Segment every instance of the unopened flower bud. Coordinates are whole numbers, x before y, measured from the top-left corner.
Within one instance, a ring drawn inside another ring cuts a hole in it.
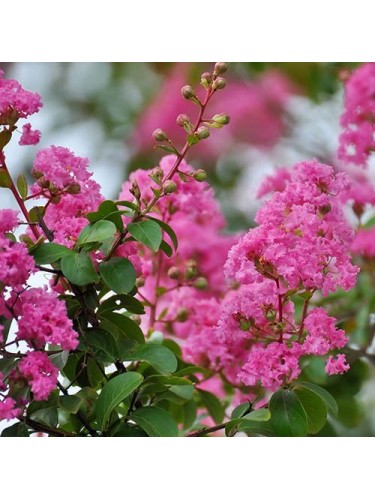
[[[198,128],[197,133],[198,137],[203,140],[209,137],[210,136],[210,132],[208,128],[206,126],[202,126]]]
[[[202,277],[197,277],[199,278],[196,278],[193,284],[193,285],[196,289],[201,290],[207,289],[208,285],[208,282],[206,278]]]
[[[218,62],[215,64],[214,71],[216,75],[224,74],[227,70],[227,64],[223,62]]]
[[[61,196],[59,195],[55,196],[53,196],[50,198],[50,202],[53,204],[58,204],[61,200]]]
[[[188,319],[189,313],[187,309],[183,308],[179,310],[176,316],[176,321],[180,322],[184,322]]]
[[[39,178],[38,183],[39,186],[44,189],[48,189],[50,185],[50,182],[42,176],[42,177]]]
[[[154,139],[155,140],[159,142],[163,142],[167,140],[167,136],[165,132],[161,129],[159,128],[155,130],[154,131],[152,135]]]
[[[177,186],[175,182],[171,180],[166,180],[163,185],[165,195],[166,194],[170,194],[176,192],[177,188]]]
[[[137,278],[135,284],[137,288],[140,288],[144,286],[145,282],[145,280],[143,276]]]
[[[41,172],[36,170],[32,170],[32,175],[35,179],[39,179],[44,176],[44,173]]]
[[[80,193],[81,189],[81,187],[79,183],[73,182],[67,187],[66,192],[73,195],[76,194]]]
[[[215,122],[220,124],[221,125],[225,125],[229,124],[230,120],[230,116],[228,114],[224,113],[220,114],[218,114],[213,116],[212,120]]]
[[[189,99],[188,100],[193,98],[196,97],[195,93],[192,87],[188,85],[185,85],[181,90],[181,94],[185,99]]]
[[[213,78],[212,74],[208,72],[204,72],[201,76],[201,83],[206,87],[212,83]]]
[[[188,115],[184,114],[179,114],[176,120],[176,122],[178,125],[183,127],[185,124],[186,123],[190,123],[190,119]]]
[[[164,175],[164,174],[163,170],[159,167],[155,167],[155,168],[151,170],[150,177],[158,184],[160,184],[163,179]]]
[[[199,169],[195,171],[193,175],[194,179],[199,182],[202,182],[206,180],[207,176],[206,172],[202,169]]]
[[[136,199],[139,199],[141,195],[140,189],[136,180],[135,178],[132,183],[132,186],[129,191],[130,191],[131,195],[132,193]]]
[[[185,275],[186,279],[191,279],[196,278],[198,274],[197,265],[196,261],[193,259],[191,259],[187,261],[187,262]]]
[[[168,271],[167,273],[169,278],[172,279],[178,279],[180,276],[180,271],[176,266],[172,266]]]
[[[212,87],[214,90],[220,90],[225,88],[226,84],[226,80],[223,78],[220,77],[216,79],[213,84]]]

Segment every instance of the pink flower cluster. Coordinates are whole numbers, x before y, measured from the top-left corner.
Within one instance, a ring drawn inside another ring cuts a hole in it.
[[[53,146],[38,151],[33,166],[33,175],[38,179],[31,188],[33,195],[47,198],[47,206],[44,219],[48,228],[53,231],[55,241],[68,247],[73,247],[81,230],[87,225],[86,214],[91,211],[95,211],[104,198],[100,193],[100,186],[91,178],[93,174],[88,171],[88,159],[76,156],[67,148]]]
[[[146,278],[146,287],[155,292],[152,276],[159,264],[162,268],[163,282],[158,286],[172,287],[176,285],[176,281],[168,278],[166,273],[170,267],[177,267],[182,277],[189,266],[195,267],[198,275],[207,278],[209,288],[213,294],[220,294],[225,288],[226,283],[222,271],[222,266],[225,261],[228,250],[234,243],[235,237],[224,234],[225,220],[215,199],[212,188],[205,182],[198,182],[191,178],[185,183],[176,175],[173,180],[176,184],[177,188],[175,192],[161,198],[158,202],[156,210],[152,215],[171,225],[177,236],[178,242],[178,250],[169,258],[163,255],[156,257],[139,246],[134,244],[130,250],[128,243],[118,249],[119,255],[128,256],[136,266],[138,272]],[[153,194],[152,187],[158,189],[158,185],[151,179],[149,171],[139,170],[130,174],[130,179],[123,186],[118,199],[135,201],[129,191],[135,179],[141,192],[141,200],[144,207],[151,201]],[[172,154],[162,159],[159,166],[165,177],[171,169],[176,159]],[[187,173],[193,171],[192,167],[182,162],[178,170]],[[165,234],[165,238],[169,241],[169,237]]]
[[[340,287],[348,290],[354,286],[358,269],[350,261],[349,249],[353,239],[353,232],[343,215],[339,195],[349,189],[349,182],[345,174],[334,174],[332,167],[312,161],[295,165],[283,190],[277,191],[258,213],[256,217],[259,226],[251,230],[230,250],[225,268],[228,277],[237,281],[241,286],[227,295],[223,302],[221,316],[216,333],[228,352],[243,352],[237,364],[237,378],[246,385],[254,386],[259,383],[267,389],[274,390],[298,377],[301,370],[299,360],[304,355],[325,355],[332,350],[342,348],[347,341],[344,331],[336,328],[334,319],[321,307],[307,311],[313,293],[318,290],[326,294]],[[295,319],[294,306],[290,298],[298,294],[305,301],[301,317]],[[348,365],[341,363],[341,371],[348,369]],[[328,366],[327,373],[334,373]]]
[[[38,401],[47,400],[49,395],[56,386],[58,374],[58,370],[50,361],[46,353],[35,351],[33,352],[28,352],[18,365],[18,369],[20,374],[29,384],[34,395],[34,399]]]
[[[375,139],[374,135],[375,129],[375,63],[367,63],[357,68],[345,84],[345,110],[341,117],[341,124],[343,128],[343,132],[340,136],[340,145],[338,153],[339,158],[345,162],[350,162],[357,165],[365,166],[369,156],[375,147]]]
[[[23,146],[26,145],[35,145],[39,143],[41,136],[41,132],[38,130],[32,130],[31,128],[31,124],[28,123],[22,126],[22,133],[21,137],[19,141],[19,145]]]
[[[33,93],[22,88],[18,81],[11,79],[4,79],[4,73],[0,68],[0,123],[2,124],[15,123],[20,118],[25,118],[39,111],[42,106],[40,94]]]

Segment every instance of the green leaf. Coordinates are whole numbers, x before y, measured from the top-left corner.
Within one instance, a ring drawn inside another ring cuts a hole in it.
[[[140,301],[130,295],[119,294],[121,295],[115,295],[109,298],[101,303],[98,310],[98,314],[103,313],[110,311],[117,311],[115,310],[125,309],[130,312],[136,314],[145,314],[144,306]]]
[[[29,434],[27,426],[22,422],[20,422],[4,429],[1,434],[1,437],[29,437]]]
[[[156,222],[149,220],[145,220],[128,224],[127,229],[130,234],[138,241],[144,244],[153,251],[156,252],[159,248],[162,241],[162,232],[160,226]]]
[[[198,143],[200,139],[199,138],[196,134],[189,134],[187,137],[188,145],[190,146],[194,145]]]
[[[338,414],[338,406],[336,401],[332,395],[326,390],[318,385],[307,382],[299,382],[296,387],[303,387],[313,392],[320,397],[323,401],[329,413],[333,418],[337,418]]]
[[[64,395],[59,398],[59,401],[60,407],[70,413],[75,414],[78,412],[82,403],[82,399],[79,397],[75,395]]]
[[[223,421],[225,414],[224,408],[219,400],[216,396],[209,392],[201,390],[198,391],[201,397],[203,403],[206,407],[209,413],[216,423],[219,424]]]
[[[88,345],[94,353],[96,357],[99,361],[106,362],[113,362],[117,360],[119,356],[117,347],[116,342],[114,338],[111,334],[104,330],[99,328],[90,328],[86,330],[85,339]]]
[[[306,388],[302,387],[297,387],[294,391],[303,407],[307,415],[308,429],[308,434],[315,434],[319,432],[324,426],[326,422],[327,418],[327,408],[324,402],[319,395],[312,391]]]
[[[91,212],[86,215],[87,219],[92,223],[96,222],[100,220],[108,220],[114,223],[118,231],[123,232],[123,224],[121,215],[116,205],[112,200],[106,200],[100,204],[98,210],[95,212]]]
[[[147,218],[155,222],[167,233],[171,240],[175,249],[176,251],[178,247],[178,243],[177,236],[172,227],[163,221],[153,217],[149,216],[147,216]]]
[[[12,137],[12,132],[6,128],[4,128],[0,133],[0,151],[2,151],[4,147],[8,144]],[[6,186],[2,186],[1,183],[1,179],[2,169],[0,169],[0,187],[8,187]]]
[[[286,437],[284,436],[297,437],[306,436],[308,431],[308,425],[307,416],[305,411],[296,394],[290,390],[285,390],[281,389],[272,395],[269,405],[269,408],[271,412],[271,423],[276,435]]]
[[[168,375],[176,371],[177,367],[177,360],[174,354],[166,347],[153,343],[148,343],[136,348],[128,355],[125,360],[134,361],[140,360],[145,361],[151,365],[155,370],[164,375]]]
[[[245,414],[250,412],[251,408],[251,404],[248,402],[241,404],[234,409],[231,414],[231,419],[236,420],[234,419],[238,419],[244,416]]]
[[[35,223],[39,222],[39,217],[44,215],[45,211],[45,207],[43,206],[35,206],[29,210],[29,217],[31,222]]]
[[[61,260],[61,268],[64,275],[71,283],[80,286],[84,286],[98,281],[99,277],[88,254],[83,252],[79,253],[72,252],[63,256]]]
[[[120,257],[114,257],[107,261],[99,264],[99,273],[105,284],[112,290],[117,293],[128,293],[134,288],[136,279],[136,272],[132,263],[128,259]]]
[[[246,432],[247,434],[254,435],[254,434],[266,436],[273,436],[273,430],[270,421],[253,421],[245,419],[241,419],[241,421],[236,429],[241,432]]]
[[[253,411],[249,413],[242,417],[245,420],[260,422],[262,422],[270,420],[271,416],[271,414],[269,410],[265,408],[261,408]]]
[[[128,317],[118,313],[112,312],[106,312],[99,315],[100,323],[101,327],[116,337],[124,336],[138,343],[143,344],[145,343],[145,341],[143,333],[139,326],[132,320]]]
[[[110,221],[106,220],[100,220],[89,226],[89,230],[84,229],[80,234],[77,241],[77,245],[83,245],[87,243],[94,243],[103,242],[108,239],[113,237],[117,231],[117,229],[114,223]]]
[[[176,437],[179,435],[177,425],[175,421],[167,411],[161,408],[148,406],[135,410],[131,415],[131,420],[135,421],[150,437]]]
[[[62,351],[55,354],[49,355],[49,359],[59,370],[63,369],[67,362],[69,357],[70,351],[66,350]]]
[[[57,427],[58,423],[58,415],[57,408],[53,407],[47,407],[49,408],[44,408],[37,410],[31,414],[31,418],[36,421],[45,424],[50,427],[55,428]]]
[[[162,241],[160,245],[160,249],[169,257],[171,257],[173,255],[173,251],[170,245],[163,240]]]
[[[35,248],[31,254],[38,265],[48,264],[56,262],[64,256],[69,254],[74,256],[74,252],[62,245],[51,242],[47,242]]]
[[[28,193],[28,186],[25,175],[24,174],[20,174],[17,178],[17,182],[16,180],[18,191],[20,195],[23,200],[27,197]]]
[[[138,206],[135,204],[129,201],[123,200],[116,200],[114,203],[116,204],[114,205],[125,206],[135,211],[138,211]]]
[[[194,394],[194,386],[192,385],[175,385],[170,388],[170,391],[181,398],[185,400],[191,400]]]
[[[0,168],[0,187],[5,188],[11,188],[12,184],[11,178],[6,170],[2,168]],[[0,135],[1,137],[1,132]],[[0,149],[1,151],[1,146]]]
[[[115,426],[113,430],[111,432],[111,436],[114,437],[148,437],[147,433],[138,427],[134,426],[130,426],[124,423],[120,423],[119,425]]]
[[[96,406],[97,418],[98,424],[100,429],[103,430],[112,411],[143,382],[143,378],[141,374],[134,372],[127,372],[112,378],[103,388],[98,398]]]

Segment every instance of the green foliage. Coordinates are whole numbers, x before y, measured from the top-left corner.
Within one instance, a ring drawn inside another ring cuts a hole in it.
[[[133,264],[127,259],[119,257],[114,257],[109,260],[102,262],[99,266],[99,273],[103,281],[108,288],[119,294],[125,294],[130,292],[134,288],[136,279],[136,273]]]
[[[97,415],[98,425],[101,430],[104,430],[110,415],[113,410],[142,383],[143,379],[141,374],[134,372],[127,372],[119,375],[110,380],[103,388],[98,398],[96,407]]]
[[[162,233],[160,225],[152,220],[143,220],[141,221],[128,224],[127,229],[130,234],[134,237],[134,239],[145,245],[149,248],[154,252],[158,250],[161,244],[162,240]]]
[[[272,427],[277,436],[288,437],[286,436],[295,437],[307,436],[308,431],[308,420],[305,410],[296,394],[289,389],[281,389],[273,394],[269,403],[269,407],[271,414],[271,421]]]
[[[150,437],[176,437],[179,435],[177,425],[174,420],[168,412],[161,408],[149,406],[135,410],[131,415],[131,419],[135,421]]]
[[[99,281],[99,277],[88,254],[84,252],[78,253],[72,252],[63,256],[61,260],[61,269],[65,277],[74,285],[83,286],[87,285],[91,283],[95,283]]]
[[[50,264],[58,261],[63,257],[67,255],[74,256],[74,252],[66,247],[52,242],[47,242],[36,247],[31,253],[31,254],[35,260],[36,264],[41,265],[46,264]]]
[[[167,348],[162,345],[158,345],[153,343],[146,343],[134,349],[126,356],[126,360],[133,361],[145,361],[151,365],[155,370],[164,375],[168,375],[176,371],[177,367],[177,360],[174,354]]]
[[[207,408],[208,412],[213,419],[218,424],[222,423],[225,415],[225,411],[223,406],[219,399],[213,394],[209,392],[201,390],[197,390],[201,398],[203,405]]]

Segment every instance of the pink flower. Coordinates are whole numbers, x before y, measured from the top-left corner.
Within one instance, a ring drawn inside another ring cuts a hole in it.
[[[16,405],[16,401],[9,397],[6,397],[4,400],[0,401],[0,420],[10,420],[19,416],[21,412],[21,409],[15,407]]]
[[[22,126],[22,135],[19,141],[19,145],[23,146],[24,145],[35,145],[39,143],[41,136],[41,132],[38,130],[31,130],[31,124],[28,123]]]
[[[284,190],[291,177],[291,173],[289,168],[278,168],[273,174],[266,177],[259,188],[257,193],[257,197],[261,198],[266,195],[271,193],[272,194],[275,192]]]
[[[18,226],[17,213],[17,212],[11,209],[1,209],[0,212],[0,235],[2,235],[2,233],[8,232],[12,230]]]
[[[374,119],[375,115],[375,63],[366,63],[357,68],[346,83],[345,88],[345,110],[341,117],[341,123],[343,130],[340,136],[340,146],[338,151],[338,155],[341,160],[365,167],[368,158],[375,145],[374,139],[375,125]]]
[[[24,243],[14,242],[0,235],[0,280],[5,286],[16,287],[25,284],[31,273],[35,271],[35,263],[33,258],[28,255],[28,250]]]
[[[318,307],[312,310],[307,316],[305,320],[304,325],[308,333],[303,344],[304,349],[307,354],[324,355],[329,351],[336,348],[341,348],[345,346],[348,340],[343,329],[337,329],[335,325],[336,319],[329,316],[324,308]]]
[[[40,95],[26,90],[15,80],[11,79],[3,79],[4,73],[0,68],[0,121],[2,124],[15,123],[20,118],[25,118],[39,111],[42,106]]]
[[[329,356],[325,369],[326,373],[330,375],[342,374],[349,370],[350,366],[346,361],[346,356],[343,354],[338,354],[336,359],[333,356]]]
[[[68,350],[77,348],[78,342],[78,334],[73,328],[72,321],[68,318],[65,303],[58,299],[57,293],[41,288],[30,288],[21,294],[15,304],[14,309],[18,317],[18,329],[17,338],[28,342],[30,346],[41,348],[47,344],[59,345],[64,349]]]
[[[372,227],[368,229],[359,229],[356,234],[355,238],[351,246],[351,249],[353,253],[364,256],[364,257],[371,258],[375,257],[375,227]]]
[[[37,351],[32,352],[28,352],[24,358],[19,362],[18,367],[20,373],[28,382],[34,395],[34,399],[37,401],[47,400],[50,394],[56,386],[58,374],[58,370],[50,361],[46,353]]]

